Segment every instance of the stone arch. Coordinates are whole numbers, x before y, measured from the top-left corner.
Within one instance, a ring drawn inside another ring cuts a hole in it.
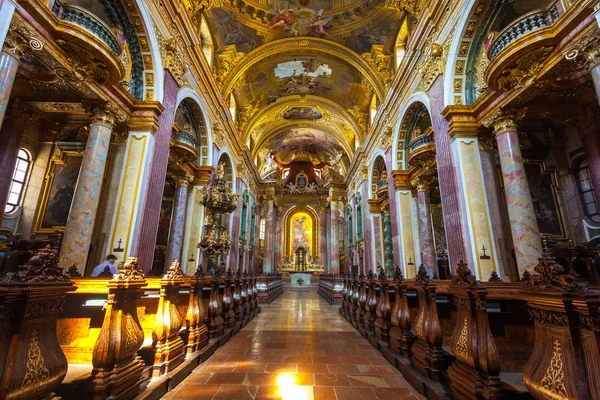
[[[198,154],[197,164],[205,166],[211,164],[211,155],[212,141],[210,140],[208,120],[204,112],[201,107],[201,103],[198,100],[198,96],[193,96],[188,93],[181,96],[182,97],[177,99],[177,109],[174,124],[177,124],[179,130],[183,130],[192,135],[196,142],[196,147]],[[182,125],[186,122],[191,126],[188,127]]]
[[[429,97],[424,92],[419,92],[412,95],[400,112],[399,124],[394,137],[393,146],[395,158],[393,156],[392,165],[397,169],[406,169],[406,157],[408,153],[406,147],[408,122],[413,111],[417,108],[423,106],[431,117],[431,110]]]
[[[145,77],[144,100],[153,100],[162,102],[163,98],[163,88],[164,72],[161,59],[159,43],[145,0],[135,0],[135,7],[132,2],[127,4],[132,4],[132,8],[128,10],[131,18],[139,22],[140,33],[138,31],[138,40],[141,48]],[[152,74],[154,86],[149,85],[148,74]]]

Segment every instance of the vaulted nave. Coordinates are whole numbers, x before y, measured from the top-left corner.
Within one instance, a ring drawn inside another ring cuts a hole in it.
[[[195,398],[228,399],[317,399],[600,400],[600,0],[0,0],[0,400],[143,400]]]

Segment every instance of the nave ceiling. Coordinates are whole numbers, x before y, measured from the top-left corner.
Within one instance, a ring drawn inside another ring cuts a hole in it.
[[[382,101],[391,73],[394,50],[398,39],[406,35],[408,20],[405,13],[380,0],[352,1],[314,1],[310,0],[286,1],[270,1],[264,4],[250,0],[215,4],[210,10],[193,14],[192,20],[196,23],[203,42],[209,41],[214,47],[214,71],[223,94],[228,101],[242,141],[249,146],[260,170],[265,159],[272,157],[282,167],[296,160],[310,159],[315,166],[333,165],[340,163],[347,167],[353,158],[355,149],[361,145],[368,127],[371,111]]]

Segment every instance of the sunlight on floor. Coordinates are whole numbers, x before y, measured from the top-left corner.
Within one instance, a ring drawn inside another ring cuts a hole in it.
[[[276,383],[279,388],[279,394],[282,400],[313,400],[313,388],[310,386],[300,386],[296,384],[296,377],[292,374],[282,374],[277,377]]]

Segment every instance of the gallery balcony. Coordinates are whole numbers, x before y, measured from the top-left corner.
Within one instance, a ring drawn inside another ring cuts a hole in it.
[[[57,0],[52,7],[52,11],[59,20],[71,23],[83,28],[97,37],[111,49],[115,54],[120,55],[122,50],[122,46],[112,29],[108,26],[98,17],[84,8],[78,6],[65,3]]]
[[[426,132],[423,134],[416,137],[410,142],[408,147],[409,151],[407,160],[409,164],[417,164],[425,162],[436,156],[435,155],[435,143],[433,137]]]
[[[193,135],[188,132],[184,130],[180,130],[172,134],[170,145],[171,151],[177,154],[181,158],[185,160],[192,161],[197,160],[199,153],[198,148],[198,144],[196,139]]]

